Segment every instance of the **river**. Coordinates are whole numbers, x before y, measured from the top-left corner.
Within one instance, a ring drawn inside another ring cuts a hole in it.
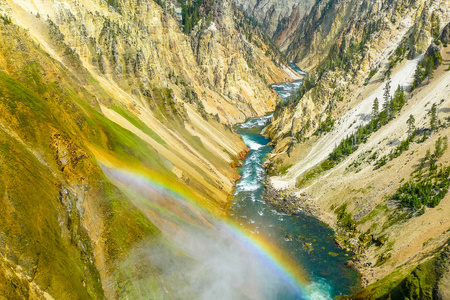
[[[236,125],[235,129],[243,137],[244,141],[251,150],[239,170],[242,177],[236,186],[233,202],[230,209],[229,217],[254,236],[262,237],[275,245],[295,264],[299,265],[307,275],[309,283],[303,284],[307,294],[311,299],[330,299],[337,295],[351,293],[358,284],[358,275],[356,271],[345,266],[346,262],[351,258],[352,254],[338,247],[335,242],[333,231],[325,224],[314,218],[301,213],[291,216],[278,211],[266,202],[263,197],[265,190],[266,170],[261,166],[273,148],[268,145],[269,141],[259,133],[270,120],[271,116],[267,116],[250,120],[245,123]],[[291,83],[279,84],[272,87],[284,98],[289,97],[300,85],[301,81]],[[302,295],[288,294],[280,294],[278,299],[302,299]]]
[[[250,120],[235,127],[251,150],[239,170],[242,178],[236,185],[228,219],[224,220],[215,217],[201,207],[189,195],[154,176],[132,170],[102,166],[103,172],[155,225],[160,233],[151,240],[139,242],[129,253],[126,260],[117,267],[124,272],[132,266],[142,266],[143,272],[131,276],[120,298],[141,299],[199,299],[211,300],[250,299],[254,300],[329,299],[336,295],[350,293],[359,281],[355,271],[345,267],[345,262],[351,258],[351,254],[338,248],[335,243],[332,230],[316,219],[302,214],[291,216],[279,212],[265,202],[263,198],[265,187],[266,173],[262,166],[263,162],[272,149],[268,142],[260,133],[265,124],[270,121],[270,116]],[[281,97],[287,97],[297,89],[300,82],[276,85],[274,89],[285,92]]]

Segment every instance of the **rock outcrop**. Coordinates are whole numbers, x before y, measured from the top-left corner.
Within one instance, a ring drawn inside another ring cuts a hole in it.
[[[291,36],[301,24],[306,16],[308,15],[315,2],[311,0],[288,0],[278,1],[268,0],[258,1],[254,0],[250,1],[233,0],[236,5],[256,22],[274,41],[280,48],[283,52],[291,40]]]
[[[362,274],[364,290],[353,296],[358,299],[374,299],[379,296],[395,298],[402,286],[410,284],[411,292],[403,290],[410,298],[419,284],[410,281],[422,268],[414,270],[416,266],[433,256],[447,243],[450,236],[448,215],[450,195],[446,189],[440,194],[445,196],[434,204],[424,202],[413,209],[395,196],[399,189],[428,176],[422,168],[427,156],[449,135],[448,97],[450,78],[444,62],[449,59],[445,41],[446,25],[450,18],[450,7],[448,1],[359,1],[323,1],[317,3],[305,19],[286,51],[287,56],[309,72],[296,96],[288,99],[278,105],[271,123],[264,131],[271,138],[275,148],[266,164],[271,174],[270,183],[278,192],[274,192],[276,205],[292,213],[301,208],[335,228],[338,244],[354,250],[359,256],[354,265]],[[447,149],[437,159],[437,165],[448,168],[450,153]],[[374,126],[379,114],[391,113],[390,121]],[[387,282],[403,280],[399,288],[391,291],[383,287]],[[431,125],[434,111],[438,111],[440,125]],[[411,138],[413,129],[408,129],[408,120],[417,130],[418,136]],[[394,109],[392,103],[398,99],[406,104]],[[447,273],[430,271],[431,277]],[[416,196],[412,187],[405,195]],[[435,286],[442,285],[438,279],[434,281]],[[448,183],[448,175],[444,175],[444,181]]]
[[[228,1],[217,1],[210,9],[212,17],[199,19],[188,35],[184,33],[171,4],[144,0],[101,0],[35,1],[8,0],[0,2],[0,173],[3,179],[0,185],[0,206],[3,214],[0,223],[0,293],[8,298],[137,298],[145,286],[146,297],[162,298],[167,291],[176,296],[180,286],[171,282],[142,245],[157,244],[169,252],[175,249],[162,234],[160,218],[154,212],[176,211],[178,220],[172,223],[166,220],[171,230],[176,230],[180,219],[208,227],[200,212],[197,217],[188,216],[190,203],[181,205],[170,202],[171,193],[182,195],[212,215],[224,216],[229,205],[229,197],[238,175],[232,165],[236,165],[248,149],[230,125],[250,117],[263,115],[273,109],[278,98],[268,84],[290,79],[281,67],[279,57],[265,41],[265,36]],[[143,180],[159,187],[145,193],[145,199],[126,188]],[[186,262],[187,256],[178,252],[169,255]],[[139,257],[139,264],[129,262]]]
[[[446,44],[450,43],[450,23],[448,23],[443,29],[441,34],[440,39],[444,44]]]
[[[234,0],[237,6],[248,15],[252,17],[258,24],[263,25],[267,33],[271,36],[274,34],[278,26],[282,19],[289,17],[297,5],[305,1],[301,0],[287,0],[279,1],[267,0],[259,1],[255,0],[249,1]]]
[[[333,2],[316,4],[307,20],[301,24],[296,38],[287,49],[287,55],[303,69],[311,71],[302,88],[301,96],[290,100],[295,103],[285,103],[286,107],[277,110],[272,124],[265,132],[276,141],[281,141],[286,138],[282,143],[310,138],[329,117],[335,118],[345,112],[351,104],[360,100],[361,95],[354,94],[358,87],[368,83],[368,78],[377,72],[388,72],[397,60],[404,58],[412,59],[425,52],[431,43],[438,19],[444,20],[449,17],[442,12],[439,5],[430,5],[426,2],[413,2],[395,9],[380,2],[369,6],[364,5],[357,9],[357,4],[347,1],[337,3]],[[398,9],[402,9],[403,15],[399,16]],[[392,63],[385,64],[388,57]],[[372,9],[362,9],[370,6]]]

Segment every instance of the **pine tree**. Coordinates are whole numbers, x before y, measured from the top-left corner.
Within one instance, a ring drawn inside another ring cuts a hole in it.
[[[374,103],[373,101],[372,113],[372,117],[376,117],[378,115],[379,111],[379,103],[378,98],[375,98]]]
[[[430,127],[432,131],[435,131],[437,128],[437,111],[436,104],[433,104],[429,113],[430,115]]]
[[[385,101],[389,100],[390,98],[391,81],[391,80],[389,77],[388,80],[386,83],[384,90],[384,96],[383,96]]]
[[[448,146],[448,140],[447,136],[443,137],[440,137],[436,140],[435,145],[434,157],[437,159],[441,157],[444,153],[446,150]]]
[[[398,87],[395,92],[394,97],[393,101],[392,99],[392,104],[391,106],[393,111],[396,112],[400,111],[401,109],[404,105],[406,101],[405,98],[404,92],[400,85],[398,85]]]
[[[383,109],[385,112],[388,120],[389,120],[390,114],[390,103],[391,97],[390,95],[391,81],[389,77],[388,80],[386,84],[384,89],[384,93],[383,97],[384,99]]]
[[[422,80],[421,63],[419,63],[415,71],[414,77],[413,88],[416,88],[420,84]]]
[[[423,160],[423,165],[424,165],[428,162],[432,163],[431,162],[431,153],[429,149],[428,149],[425,156]]]
[[[413,115],[410,115],[407,121],[408,129],[409,134],[411,135],[415,130],[415,117],[414,119]]]
[[[435,41],[439,41],[440,29],[440,20],[438,15],[433,13],[431,25],[431,32],[432,36]]]

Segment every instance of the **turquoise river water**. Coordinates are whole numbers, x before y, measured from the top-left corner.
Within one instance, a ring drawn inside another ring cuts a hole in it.
[[[350,294],[358,285],[358,275],[356,271],[345,266],[346,262],[351,258],[351,253],[339,248],[335,242],[333,231],[323,223],[314,218],[301,213],[297,215],[287,215],[278,211],[264,200],[266,173],[262,165],[273,147],[268,145],[269,141],[259,133],[270,120],[269,116],[249,120],[245,123],[237,125],[235,129],[243,138],[246,144],[251,150],[239,170],[242,177],[236,186],[233,203],[230,209],[230,218],[245,228],[253,235],[257,235],[272,242],[286,254],[293,263],[300,265],[309,278],[309,282],[305,287],[308,299],[331,299],[335,296],[342,294]],[[278,84],[273,87],[282,98],[286,98],[296,90],[302,81],[292,83]],[[305,296],[286,292],[278,295],[277,299],[304,299]]]

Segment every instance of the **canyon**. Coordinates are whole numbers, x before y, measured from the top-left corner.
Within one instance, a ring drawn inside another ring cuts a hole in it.
[[[0,5],[0,170],[0,298],[11,299],[123,299],[236,299],[316,299],[336,296],[346,299],[443,299],[449,298],[449,179],[450,74],[450,3],[445,0],[339,0],[183,1],[119,0],[1,0]],[[311,264],[314,259],[335,264],[343,286],[325,270]],[[246,190],[246,186],[256,180],[256,190]]]

